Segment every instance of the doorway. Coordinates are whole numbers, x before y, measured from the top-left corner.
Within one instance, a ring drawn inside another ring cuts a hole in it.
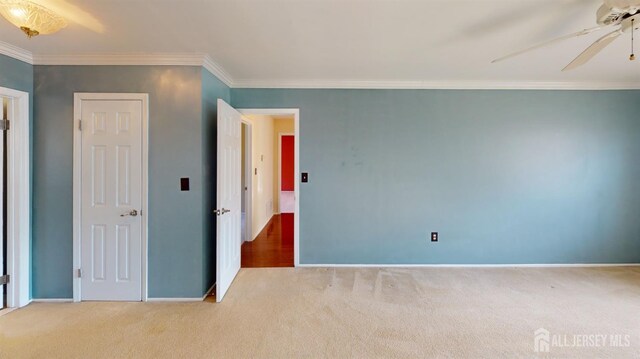
[[[275,166],[273,161],[269,162],[268,142],[274,143],[273,122],[257,121],[245,129],[245,140],[252,145],[242,146],[243,120],[248,121],[248,115],[256,114],[262,116],[293,115],[295,131],[295,176],[298,177],[299,169],[299,110],[295,109],[276,110],[272,109],[246,110],[240,112],[221,99],[218,99],[217,130],[216,209],[212,212],[216,217],[216,302],[221,302],[232,284],[241,267],[243,246],[242,237],[242,194],[243,190],[242,169],[242,159],[243,147],[251,147],[250,155],[245,151],[245,164],[250,163],[249,171],[245,171],[245,175],[252,175],[243,182],[248,185],[246,197],[251,193],[251,206],[245,208],[249,218],[249,207],[251,208],[251,222],[256,223],[257,214],[261,216],[266,213],[266,217],[273,216],[273,198],[268,201],[268,193],[274,191],[273,183],[268,182],[273,177],[266,174]],[[295,180],[295,211],[293,219],[293,265],[299,265],[299,218],[299,184]],[[260,145],[255,141],[257,129],[263,126],[270,128],[270,137],[265,137]],[[255,197],[256,191],[261,192],[267,199],[263,207]],[[251,237],[255,239],[256,227],[251,224]],[[246,133],[251,133],[251,141]],[[264,145],[264,150],[257,149]],[[271,157],[274,150],[271,146]]]
[[[252,140],[251,142],[252,131],[251,122],[242,117],[241,122],[241,204],[241,243],[243,243],[250,240],[252,231],[252,197],[250,191],[252,178],[251,169],[251,162]]]
[[[148,94],[76,93],[74,105],[76,127],[74,137],[74,301],[90,300],[111,301],[146,301],[147,217],[147,195],[148,167],[147,156]]]
[[[297,186],[295,181],[297,170],[297,110],[240,110],[243,116],[244,142],[249,146],[243,146],[243,161],[245,172],[243,190],[246,189],[244,201],[246,210],[243,243],[241,249],[241,266],[245,268],[258,267],[294,267],[297,261],[296,231],[297,227],[296,194]]]
[[[4,309],[13,309],[27,305],[30,301],[29,297],[30,277],[30,210],[31,206],[29,188],[30,179],[29,160],[29,134],[30,130],[29,117],[29,93],[0,87],[0,104],[1,108],[0,129],[0,183],[0,219],[1,235],[0,256],[0,313],[5,313]]]

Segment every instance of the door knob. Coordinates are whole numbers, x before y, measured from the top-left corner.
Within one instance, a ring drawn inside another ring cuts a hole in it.
[[[138,215],[138,211],[134,209],[129,212],[124,214],[119,215],[122,217],[129,216],[136,217]]]
[[[219,216],[223,215],[230,212],[232,210],[223,208],[221,210],[219,209],[214,210],[214,214],[218,215]]]

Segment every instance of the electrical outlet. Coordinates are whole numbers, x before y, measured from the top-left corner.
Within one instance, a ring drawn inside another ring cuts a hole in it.
[[[438,242],[438,232],[431,232],[431,242]]]

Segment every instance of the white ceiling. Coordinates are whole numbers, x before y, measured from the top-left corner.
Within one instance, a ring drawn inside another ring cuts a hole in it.
[[[583,68],[565,73],[559,71],[592,42],[604,33],[595,33],[498,64],[489,64],[492,59],[547,39],[595,26],[595,11],[602,2],[597,0],[410,0],[363,1],[353,0],[145,0],[35,0],[50,3],[63,10],[69,18],[84,19],[85,27],[74,22],[57,34],[29,39],[6,21],[0,21],[0,40],[30,51],[35,55],[63,55],[83,53],[206,53],[229,74],[235,84],[242,86],[281,84],[357,82],[388,83],[418,82],[475,83],[525,82],[530,83],[640,83],[640,61],[629,62],[630,38],[626,34]],[[102,33],[94,31],[100,26],[86,26],[88,15],[94,16],[105,27]],[[69,10],[69,5],[76,5],[76,10]]]

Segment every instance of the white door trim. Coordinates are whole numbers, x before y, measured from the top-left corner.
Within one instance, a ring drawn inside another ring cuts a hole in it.
[[[237,109],[241,114],[246,115],[252,114],[259,115],[293,115],[294,119],[295,137],[294,141],[295,163],[295,174],[294,191],[295,199],[294,222],[294,266],[296,267],[300,266],[300,230],[300,211],[299,207],[300,199],[300,165],[299,161],[300,157],[299,147],[300,137],[300,127],[299,123],[300,113],[300,109]]]
[[[81,188],[82,170],[81,166],[82,152],[82,137],[79,128],[79,122],[82,112],[82,100],[138,100],[142,102],[142,191],[141,226],[142,258],[141,285],[142,301],[148,301],[148,214],[148,147],[149,95],[141,93],[74,93],[74,113],[73,122],[74,134],[73,157],[73,281],[73,298],[74,302],[82,301],[81,290],[81,280],[78,275],[78,270],[81,266],[81,213],[82,193]]]
[[[30,182],[30,134],[29,93],[0,87],[0,96],[9,98],[12,103],[9,110],[12,112],[9,117],[11,121],[10,128],[7,136],[8,160],[7,167],[8,171],[7,176],[7,271],[11,278],[7,288],[8,308],[20,308],[30,303],[30,252],[31,230],[30,222],[31,216]]]
[[[278,135],[278,189],[277,193],[278,199],[278,214],[282,214],[281,195],[281,182],[282,178],[281,177],[281,173],[282,169],[281,168],[282,154],[281,150],[282,144],[282,136],[294,136],[294,144],[295,142],[295,133],[285,132],[279,132]],[[295,159],[295,153],[294,156]]]
[[[243,125],[247,125],[245,136],[246,136],[245,141],[245,182],[247,189],[245,195],[245,237],[242,242],[254,240],[252,229],[252,188],[253,174],[252,170],[253,166],[252,161],[252,123],[243,117],[241,120]]]

